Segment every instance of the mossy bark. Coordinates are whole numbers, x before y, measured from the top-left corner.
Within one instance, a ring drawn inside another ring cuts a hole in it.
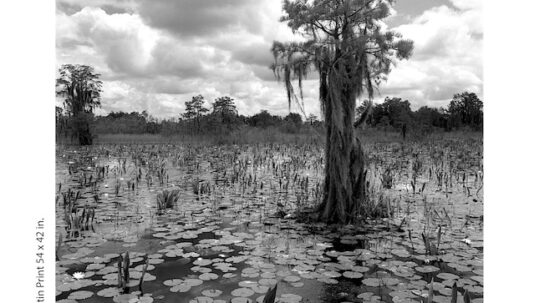
[[[344,224],[354,222],[359,216],[360,205],[365,199],[365,187],[366,181],[365,158],[360,141],[353,126],[355,109],[355,95],[352,90],[345,87],[337,87],[333,84],[328,87],[325,96],[326,145],[325,152],[325,188],[323,201],[319,208],[319,220],[329,223],[339,223]],[[330,77],[328,83],[332,83]]]

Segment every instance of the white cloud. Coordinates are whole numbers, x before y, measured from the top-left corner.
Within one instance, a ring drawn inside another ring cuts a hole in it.
[[[399,62],[397,66],[389,76],[387,83],[382,84],[380,91],[384,95],[408,98],[415,107],[423,105],[440,106],[444,105],[451,99],[454,94],[467,90],[477,93],[481,98],[482,94],[482,33],[480,5],[466,5],[459,3],[458,7],[466,10],[455,10],[443,5],[426,11],[408,24],[401,25],[396,28],[406,38],[414,41],[414,53],[410,60]]]
[[[482,0],[450,0],[451,3],[456,7],[462,10],[477,9],[479,9],[478,10],[482,8]]]
[[[252,1],[244,0],[236,3],[241,7],[239,15],[232,14],[235,2],[228,0],[223,4],[223,13],[230,18],[223,18],[207,23],[204,28],[196,28],[194,23],[187,27],[172,19],[178,7],[174,2],[149,2],[141,9],[137,1],[121,1],[107,4],[106,0],[82,3],[70,0],[61,0],[62,5],[57,12],[57,66],[66,63],[93,65],[105,81],[101,114],[112,110],[137,111],[148,110],[152,115],[160,117],[175,117],[193,95],[203,94],[210,103],[219,96],[228,95],[235,99],[240,113],[251,115],[264,109],[283,115],[289,113],[284,85],[276,81],[268,65],[273,61],[269,50],[274,40],[287,41],[298,39],[285,24],[278,22],[281,12],[281,2],[272,0]],[[425,104],[442,106],[456,93],[466,90],[482,93],[482,28],[480,7],[466,2],[454,0],[456,10],[443,6],[431,9],[407,23],[396,28],[406,37],[415,41],[415,53],[409,61],[400,62],[380,89],[383,97],[390,95],[409,99],[415,107]],[[318,81],[314,72],[304,84],[305,110],[319,116]],[[208,3],[198,3],[190,18],[202,23],[207,20],[194,17],[216,14],[216,7],[207,7]],[[170,10],[164,16],[167,20],[157,20],[156,11]],[[293,104],[292,111],[299,111]]]

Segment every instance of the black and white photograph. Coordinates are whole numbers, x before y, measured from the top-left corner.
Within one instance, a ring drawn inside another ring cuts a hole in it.
[[[33,302],[83,303],[305,303],[309,302],[468,303],[503,302],[484,289],[484,279],[503,292],[526,298],[531,288],[500,287],[491,277],[530,281],[534,278],[498,272],[497,267],[527,267],[514,262],[533,262],[534,251],[520,240],[524,229],[504,219],[528,211],[485,190],[519,191],[533,186],[533,177],[496,170],[517,165],[537,149],[518,147],[509,142],[533,143],[532,136],[504,126],[534,122],[522,113],[515,121],[505,120],[509,113],[489,113],[490,103],[511,106],[509,99],[492,101],[483,79],[522,77],[527,84],[533,77],[485,67],[485,2],[475,0],[53,0],[41,14],[49,15],[50,37],[22,38],[47,60],[40,108],[18,104],[51,123],[47,124],[17,114],[9,132],[17,132],[18,122],[33,130],[14,134],[27,144],[11,152],[25,160],[17,160],[10,183],[22,183],[8,199],[19,201],[7,215],[22,214],[34,203],[41,205],[23,217],[26,230],[21,239],[30,244],[19,256],[29,269],[27,290]],[[513,52],[495,58],[507,65],[534,52],[519,46],[519,34],[487,33]],[[497,249],[484,248],[490,240],[527,257],[508,256],[492,263],[484,260]],[[513,151],[485,164],[484,156],[493,150],[483,142],[495,142]],[[40,89],[17,74],[17,82],[26,82],[13,100],[35,99],[24,95]],[[510,213],[494,214],[485,222],[492,204],[512,209]],[[488,138],[488,120],[504,130]],[[520,186],[494,182],[494,178],[515,179]],[[515,102],[512,110],[529,111]],[[497,235],[484,237],[490,229]],[[519,90],[507,82],[508,90]]]

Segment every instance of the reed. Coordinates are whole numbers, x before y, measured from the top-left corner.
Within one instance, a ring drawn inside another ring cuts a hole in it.
[[[159,213],[161,213],[165,210],[171,208],[173,208],[176,203],[179,199],[179,193],[180,193],[179,189],[176,189],[172,190],[164,190],[158,193],[156,198],[157,202],[157,208]]]

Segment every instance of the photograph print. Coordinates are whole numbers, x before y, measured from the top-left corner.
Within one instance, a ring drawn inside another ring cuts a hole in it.
[[[483,302],[483,48],[482,1],[467,0],[56,0],[55,15],[55,273],[55,300],[62,303],[190,303],[411,302],[430,303]]]

